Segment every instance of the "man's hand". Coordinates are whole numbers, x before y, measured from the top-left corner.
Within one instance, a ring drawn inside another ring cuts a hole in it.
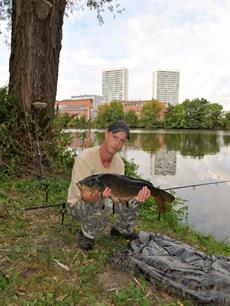
[[[111,197],[111,189],[108,187],[106,187],[103,192],[102,195],[103,198],[107,198]]]
[[[151,193],[147,186],[145,186],[139,191],[138,195],[134,198],[137,202],[144,203],[151,195]]]

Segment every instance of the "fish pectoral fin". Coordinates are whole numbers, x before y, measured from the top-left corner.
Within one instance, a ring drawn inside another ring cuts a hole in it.
[[[103,196],[102,198],[102,193],[99,193],[99,204],[102,209],[104,209],[105,206]]]
[[[91,192],[91,196],[93,197],[97,195],[100,197],[100,193],[99,195],[97,190],[95,190]]]
[[[123,204],[124,205],[128,206],[128,201],[127,200],[123,198],[119,198],[119,202]]]
[[[111,195],[111,198],[114,203],[119,203],[120,201],[120,199],[119,198],[114,196],[115,195]]]
[[[122,204],[128,206],[126,207],[130,207],[128,205],[129,199],[123,198],[119,198],[119,202],[122,203]]]
[[[99,201],[103,201],[103,197],[101,192],[98,193]]]
[[[128,200],[127,200],[124,198],[115,197],[114,195],[111,195],[111,198],[114,203],[120,203],[124,205],[127,205],[128,204]]]

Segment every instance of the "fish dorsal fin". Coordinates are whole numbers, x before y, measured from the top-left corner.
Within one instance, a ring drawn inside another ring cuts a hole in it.
[[[147,186],[153,186],[153,184],[149,181],[143,179],[135,178],[130,177],[125,175],[120,175],[121,178],[125,180],[128,180],[134,183],[136,183],[140,182]]]

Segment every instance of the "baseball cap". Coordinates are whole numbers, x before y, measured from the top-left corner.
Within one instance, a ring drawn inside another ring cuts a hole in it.
[[[127,133],[127,137],[129,140],[129,135],[130,131],[129,127],[125,121],[123,120],[117,120],[115,121],[109,125],[108,130],[109,132],[116,133],[120,131],[123,131]]]

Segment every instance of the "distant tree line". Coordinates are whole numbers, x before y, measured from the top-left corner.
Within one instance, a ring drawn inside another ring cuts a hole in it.
[[[76,118],[72,118],[67,114],[58,115],[58,119],[62,127],[81,128],[91,127],[100,128],[105,128],[113,121],[117,119],[125,119],[131,128],[164,128],[187,129],[230,129],[230,111],[224,113],[222,105],[216,103],[212,103],[204,98],[191,100],[187,99],[182,103],[175,105],[169,105],[168,109],[163,118],[160,114],[161,110],[159,101],[155,100],[150,101],[144,104],[139,115],[133,110],[130,110],[124,113],[123,103],[119,101],[112,101],[111,103],[103,105],[98,108],[97,116],[89,121],[87,121],[85,117]]]
[[[224,114],[222,105],[215,103],[209,103],[206,99],[194,99],[192,100],[186,99],[183,103],[172,106],[170,104],[165,120],[165,126],[169,128],[174,128],[197,129],[215,129],[224,128]]]

